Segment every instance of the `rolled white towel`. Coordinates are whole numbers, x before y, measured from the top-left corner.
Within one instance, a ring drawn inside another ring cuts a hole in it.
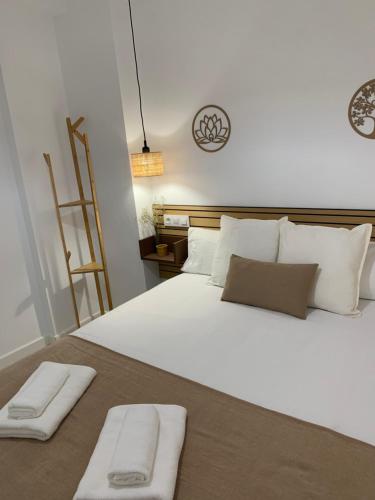
[[[122,486],[144,485],[151,481],[159,433],[159,415],[156,409],[151,405],[147,406],[135,405],[128,408],[125,413],[115,449],[108,472],[108,479],[113,485]]]
[[[29,378],[23,386],[8,404],[8,414],[10,418],[25,419],[38,417],[42,414],[49,403],[56,395],[62,387],[69,375],[69,371],[64,364],[50,362],[42,362],[39,366]]]
[[[40,416],[32,419],[17,419],[9,418],[8,413],[8,402],[0,411],[0,437],[30,438],[44,441],[50,438],[65,417],[77,402],[96,375],[96,371],[92,368],[84,366],[74,365],[63,365],[69,370],[69,376],[64,384]]]
[[[115,407],[109,410],[106,420],[91,458],[83,477],[74,496],[74,500],[169,500],[173,499],[179,459],[185,433],[186,409],[180,406],[168,405],[153,405],[159,415],[159,436],[151,482],[147,485],[141,485],[129,487],[114,486],[109,480],[107,476],[123,422],[124,416],[127,410],[136,405]],[[137,405],[135,406],[150,406],[148,405]]]

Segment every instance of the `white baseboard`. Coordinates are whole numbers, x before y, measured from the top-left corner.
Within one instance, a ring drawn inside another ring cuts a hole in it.
[[[4,368],[29,355],[43,348],[47,344],[53,342],[57,338],[59,338],[69,334],[78,329],[75,325],[59,333],[54,337],[46,338],[42,336],[30,342],[19,347],[4,355],[0,356],[0,369]],[[81,326],[83,326],[99,316],[100,316],[100,312],[98,312],[93,315],[81,320]]]
[[[0,357],[0,369],[4,368],[25,357],[41,349],[46,345],[46,341],[44,337],[40,337]]]
[[[80,320],[81,327],[87,324],[100,316],[100,311],[98,311],[92,315]],[[74,325],[55,335],[57,336],[54,337],[58,338],[62,337],[71,333],[72,333],[77,330],[77,326],[75,325]]]

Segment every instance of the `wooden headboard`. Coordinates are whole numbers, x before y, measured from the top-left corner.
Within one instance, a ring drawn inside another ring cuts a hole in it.
[[[314,208],[281,208],[259,207],[213,206],[187,205],[159,205],[155,204],[153,207],[154,213],[158,219],[159,234],[174,237],[182,237],[187,235],[187,230],[179,228],[166,228],[163,224],[163,214],[172,214],[189,215],[190,226],[217,229],[220,227],[220,217],[223,215],[239,218],[278,219],[287,215],[290,221],[297,223],[312,225],[321,225],[335,227],[353,228],[357,225],[365,223],[371,223],[373,227],[372,234],[372,240],[375,240],[375,210],[322,209]],[[160,266],[160,275],[165,278],[172,277],[180,272],[180,267],[162,264]]]

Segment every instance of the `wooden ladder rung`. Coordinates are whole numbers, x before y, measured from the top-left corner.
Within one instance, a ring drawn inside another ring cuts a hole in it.
[[[93,201],[91,200],[75,200],[77,201],[66,202],[68,203],[59,204],[59,208],[70,207],[80,206],[89,205],[93,205]]]
[[[79,274],[96,272],[100,272],[104,270],[103,265],[95,262],[91,262],[91,263],[86,264],[79,267],[75,269],[70,271],[70,274]]]

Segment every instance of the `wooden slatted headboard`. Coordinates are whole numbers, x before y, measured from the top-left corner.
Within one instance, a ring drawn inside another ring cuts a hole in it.
[[[372,240],[375,240],[375,210],[322,209],[314,208],[281,208],[259,207],[211,206],[189,205],[159,205],[155,204],[153,207],[155,215],[158,217],[158,225],[160,234],[174,236],[183,236],[187,235],[187,230],[178,228],[166,228],[163,224],[163,214],[172,214],[189,215],[190,222],[190,226],[217,229],[220,227],[220,217],[223,215],[239,218],[278,219],[284,216],[288,216],[289,220],[293,222],[311,225],[323,225],[333,227],[353,228],[357,225],[365,223],[370,223],[373,225]],[[172,277],[180,272],[180,267],[164,264],[160,264],[160,275],[165,278]]]

